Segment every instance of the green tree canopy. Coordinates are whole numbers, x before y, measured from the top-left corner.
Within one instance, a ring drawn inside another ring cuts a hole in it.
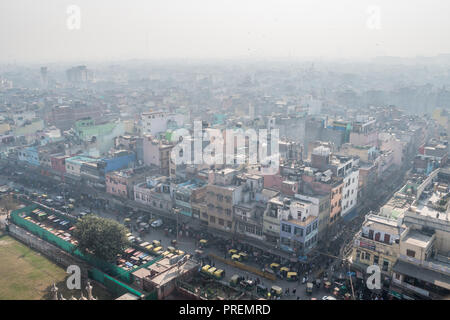
[[[117,254],[121,253],[129,244],[126,234],[128,233],[127,229],[121,224],[113,220],[99,217],[91,214],[84,217],[76,224],[73,235],[78,240],[78,248],[83,252],[88,252],[93,254],[99,258],[112,263],[116,258]]]

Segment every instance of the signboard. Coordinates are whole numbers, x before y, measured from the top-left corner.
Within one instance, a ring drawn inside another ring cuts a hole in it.
[[[375,251],[376,246],[368,242],[362,241],[360,239],[359,244],[359,246],[363,248],[366,248],[370,250]]]

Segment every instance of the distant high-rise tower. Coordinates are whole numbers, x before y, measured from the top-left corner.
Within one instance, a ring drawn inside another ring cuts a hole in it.
[[[47,67],[41,67],[40,71],[41,77],[41,88],[45,89],[48,88],[48,71]]]

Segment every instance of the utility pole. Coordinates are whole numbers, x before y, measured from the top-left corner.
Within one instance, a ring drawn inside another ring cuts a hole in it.
[[[352,292],[352,296],[354,301],[355,300],[354,287],[353,288],[352,277],[350,271],[350,263],[348,263],[348,269],[350,281]]]
[[[177,208],[174,208],[174,210],[176,214],[176,239],[178,245],[179,239],[179,211],[181,211]]]

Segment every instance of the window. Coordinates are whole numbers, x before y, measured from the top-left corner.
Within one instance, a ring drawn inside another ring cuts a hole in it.
[[[389,234],[385,234],[384,237],[384,242],[388,244],[390,243],[390,235]]]
[[[388,271],[389,266],[389,262],[388,260],[384,260],[383,263],[383,265],[382,270],[386,272]]]
[[[307,236],[310,232],[311,234],[311,226],[308,226],[306,230],[306,234]]]
[[[219,219],[219,225],[223,225],[222,226],[224,225],[224,220],[223,219]]]
[[[378,231],[375,235],[375,241],[380,241],[380,237],[381,235]]]
[[[303,229],[296,227],[295,226],[294,233],[296,235],[302,237],[303,235]]]
[[[360,250],[356,250],[356,259],[360,259],[361,255],[361,251]]]
[[[232,222],[228,221],[227,222],[227,227],[231,229],[232,227]]]
[[[373,263],[377,265],[378,265],[379,261],[379,256],[374,256],[374,260]]]
[[[286,224],[282,224],[282,231],[284,232],[291,233],[291,226]]]
[[[414,258],[415,256],[415,251],[409,249],[408,248],[406,252],[407,256],[412,257]]]
[[[215,223],[215,217],[214,216],[210,216],[210,221],[211,223]]]
[[[315,221],[313,225],[313,230],[317,229],[317,221]]]

